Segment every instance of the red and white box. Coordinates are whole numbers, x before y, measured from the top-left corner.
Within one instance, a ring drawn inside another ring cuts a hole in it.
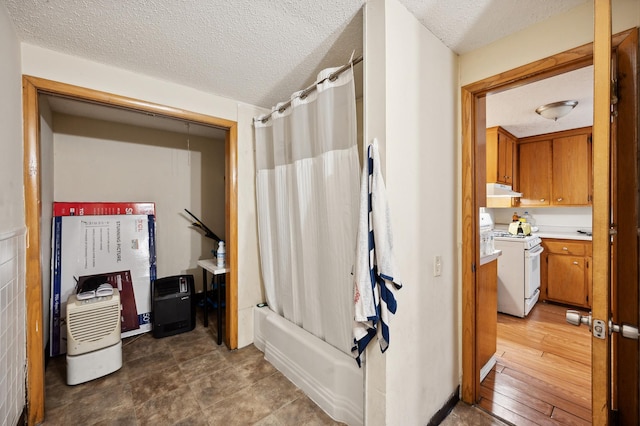
[[[126,296],[121,299],[122,309],[122,338],[151,331],[151,281],[156,279],[155,230],[155,207],[153,203],[56,203],[53,207],[51,309],[50,338],[50,355],[54,356],[66,353],[66,301],[71,294],[75,294],[87,279],[101,279],[117,288]]]
[[[72,216],[95,215],[150,215],[155,215],[155,203],[149,202],[144,203],[124,202],[55,202],[53,206],[53,216]]]

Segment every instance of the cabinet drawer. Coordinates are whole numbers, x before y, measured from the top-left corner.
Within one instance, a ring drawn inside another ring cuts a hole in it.
[[[554,241],[553,241],[544,241],[544,245],[548,248],[549,253],[558,254],[562,254],[578,256],[583,256],[588,253],[586,253],[585,244],[581,242]]]

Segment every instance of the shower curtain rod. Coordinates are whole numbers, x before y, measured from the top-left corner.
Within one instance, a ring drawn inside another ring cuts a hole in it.
[[[331,81],[333,81],[343,72],[359,63],[363,60],[363,56],[359,56],[346,64],[342,66],[328,76],[324,79],[316,82],[302,91],[299,96],[302,99],[306,98],[306,96],[316,89],[317,85],[328,79]],[[281,106],[277,111],[281,113],[291,106],[291,99]],[[273,113],[273,111],[260,120],[263,124],[270,119]]]

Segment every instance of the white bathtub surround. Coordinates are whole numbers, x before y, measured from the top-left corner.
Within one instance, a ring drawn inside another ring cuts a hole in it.
[[[26,357],[25,310],[25,265],[26,233],[24,228],[14,231],[0,234],[0,424],[5,425],[17,424],[25,404]]]
[[[297,386],[330,416],[335,420],[354,426],[364,424],[364,411],[363,370],[358,367],[352,356],[346,354],[278,315],[268,307],[254,307],[254,345],[265,353],[265,358]]]

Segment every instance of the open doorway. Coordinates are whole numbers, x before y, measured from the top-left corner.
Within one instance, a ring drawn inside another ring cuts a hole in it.
[[[42,170],[40,138],[40,112],[39,96],[43,94],[53,95],[86,102],[90,102],[111,108],[118,108],[217,128],[225,132],[224,150],[225,186],[225,233],[227,240],[227,257],[231,271],[228,275],[226,288],[225,343],[231,350],[237,347],[237,258],[237,124],[231,121],[162,105],[42,79],[25,76],[23,80],[23,108],[24,114],[25,208],[28,233],[26,260],[27,351],[27,400],[29,423],[38,423],[44,419],[44,360],[43,333],[47,331],[43,324],[42,311],[42,269],[41,246],[48,243],[41,238],[42,197],[41,188]]]
[[[495,248],[502,251],[497,260],[497,311],[496,340],[490,365],[485,365],[481,370],[479,407],[515,424],[531,421],[542,423],[551,419],[574,423],[591,422],[591,344],[588,329],[577,329],[565,321],[565,310],[578,308],[583,316],[589,313],[590,303],[587,287],[590,275],[591,242],[589,235],[592,219],[590,178],[583,179],[580,174],[590,175],[590,155],[579,156],[573,149],[584,148],[579,152],[590,153],[590,138],[593,121],[593,66],[587,66],[575,70],[486,96],[486,170],[481,173],[482,161],[475,161],[480,175],[486,176],[487,185],[512,185],[513,190],[524,195],[520,198],[490,196],[488,187],[486,202],[481,209],[494,225]],[[547,172],[559,169],[571,177],[573,188],[584,186],[584,196],[570,201],[551,199],[550,194],[552,182],[560,184],[562,176],[548,176]],[[556,120],[544,118],[534,111],[541,105],[566,100],[578,102],[568,115]],[[508,232],[515,216],[526,217],[528,225],[522,235],[513,235]],[[498,165],[505,171],[497,173],[495,161],[498,154],[507,155],[506,144],[511,144],[508,172],[505,164]],[[572,145],[571,160],[566,160],[561,149],[568,144]],[[552,159],[545,155],[554,146],[557,154]],[[532,179],[534,189],[543,195],[532,197]]]
[[[484,159],[481,147],[485,144],[486,120],[486,96],[494,93],[498,93],[523,84],[542,80],[548,77],[558,75],[590,65],[593,57],[593,46],[589,44],[539,61],[463,87],[462,92],[463,150],[462,156],[463,171],[462,175],[463,197],[463,250],[462,257],[463,293],[463,366],[462,397],[465,402],[475,404],[480,398],[480,378],[479,371],[481,367],[476,360],[476,354],[478,342],[476,332],[477,306],[482,303],[477,300],[478,285],[475,274],[475,265],[479,264],[480,252],[478,213],[486,196],[484,175],[477,165],[477,158]],[[613,36],[612,45],[617,47],[630,31]]]

